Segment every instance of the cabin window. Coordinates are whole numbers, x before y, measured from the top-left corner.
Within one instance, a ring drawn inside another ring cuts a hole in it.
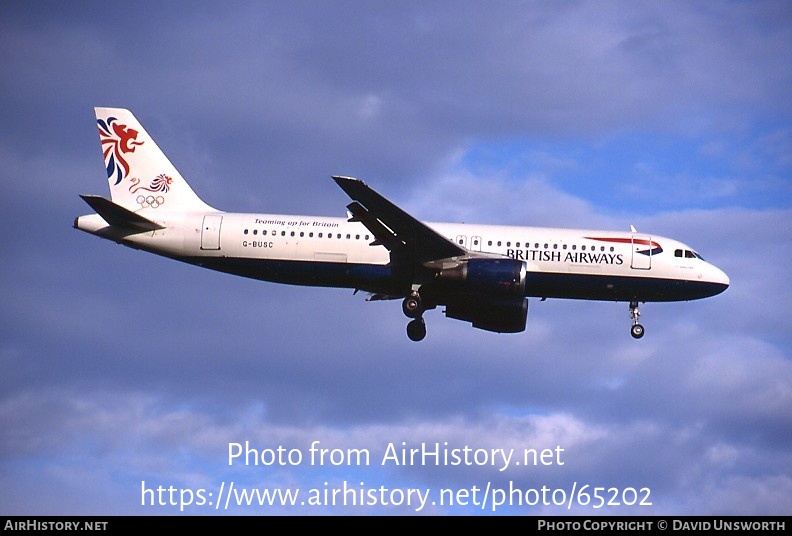
[[[572,249],[573,251],[576,250],[576,245],[572,245]]]
[[[360,239],[360,235],[358,233],[356,236],[355,234],[355,239],[358,240]]]
[[[497,241],[497,246],[501,246],[502,241],[501,243],[501,241]]]

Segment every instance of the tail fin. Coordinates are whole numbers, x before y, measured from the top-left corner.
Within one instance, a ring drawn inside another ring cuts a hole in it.
[[[98,129],[109,181],[110,191],[113,202],[135,212],[156,210],[169,211],[210,211],[215,210],[199,198],[129,110],[112,108],[95,108]]]

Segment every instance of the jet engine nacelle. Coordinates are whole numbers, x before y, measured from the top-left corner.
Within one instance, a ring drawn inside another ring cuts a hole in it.
[[[515,333],[524,331],[526,326],[528,306],[528,299],[524,297],[512,297],[508,298],[494,298],[479,300],[468,300],[447,304],[445,313],[447,317],[470,322],[476,328],[499,333]]]
[[[526,266],[524,262],[511,259],[471,259],[456,268],[442,270],[438,276],[443,282],[456,287],[457,299],[447,302],[445,313],[447,317],[471,322],[474,327],[485,330],[502,333],[512,333],[524,331],[527,319],[528,301],[525,297],[526,273]]]
[[[457,283],[462,292],[478,295],[482,297],[521,297],[525,296],[526,274],[526,264],[522,261],[511,259],[485,259],[473,258],[454,268],[441,270],[439,274],[439,280],[453,284]]]

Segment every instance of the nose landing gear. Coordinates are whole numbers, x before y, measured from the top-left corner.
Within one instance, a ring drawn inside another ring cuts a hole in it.
[[[638,321],[640,314],[637,301],[631,301],[629,306],[630,312],[630,317],[633,323],[630,330],[632,337],[636,339],[640,339],[644,334],[644,328]]]

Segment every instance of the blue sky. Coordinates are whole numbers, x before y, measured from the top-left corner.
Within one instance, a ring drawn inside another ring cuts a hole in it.
[[[0,83],[4,112],[0,130],[0,214],[6,230],[0,332],[0,512],[13,515],[100,514],[180,514],[179,506],[141,506],[141,484],[218,493],[222,482],[259,489],[301,490],[339,486],[461,490],[479,486],[564,489],[581,486],[650,489],[652,506],[502,506],[496,514],[789,514],[792,501],[792,343],[789,317],[792,204],[792,9],[786,1],[696,3],[684,2],[412,2],[140,2],[129,8],[116,3],[9,2],[0,4]],[[358,176],[416,216],[429,220],[620,229],[670,236],[689,244],[731,276],[728,292],[704,301],[642,306],[647,335],[638,342],[630,338],[627,303],[531,300],[525,333],[496,336],[430,311],[426,317],[430,335],[419,345],[406,339],[399,303],[367,303],[347,290],[278,286],[215,273],[116,246],[70,228],[74,217],[90,211],[77,194],[108,194],[93,112],[95,105],[131,108],[204,201],[227,211],[343,216],[348,199],[329,177],[335,174]],[[381,466],[388,443],[494,449],[564,448],[564,466]],[[314,440],[330,449],[369,449],[373,462],[366,466],[228,466],[228,444],[247,441],[257,447],[308,450]],[[229,509],[228,514],[416,514],[414,505],[298,506]],[[435,503],[416,513],[427,515],[493,513],[474,506]],[[227,513],[189,505],[184,514]]]

